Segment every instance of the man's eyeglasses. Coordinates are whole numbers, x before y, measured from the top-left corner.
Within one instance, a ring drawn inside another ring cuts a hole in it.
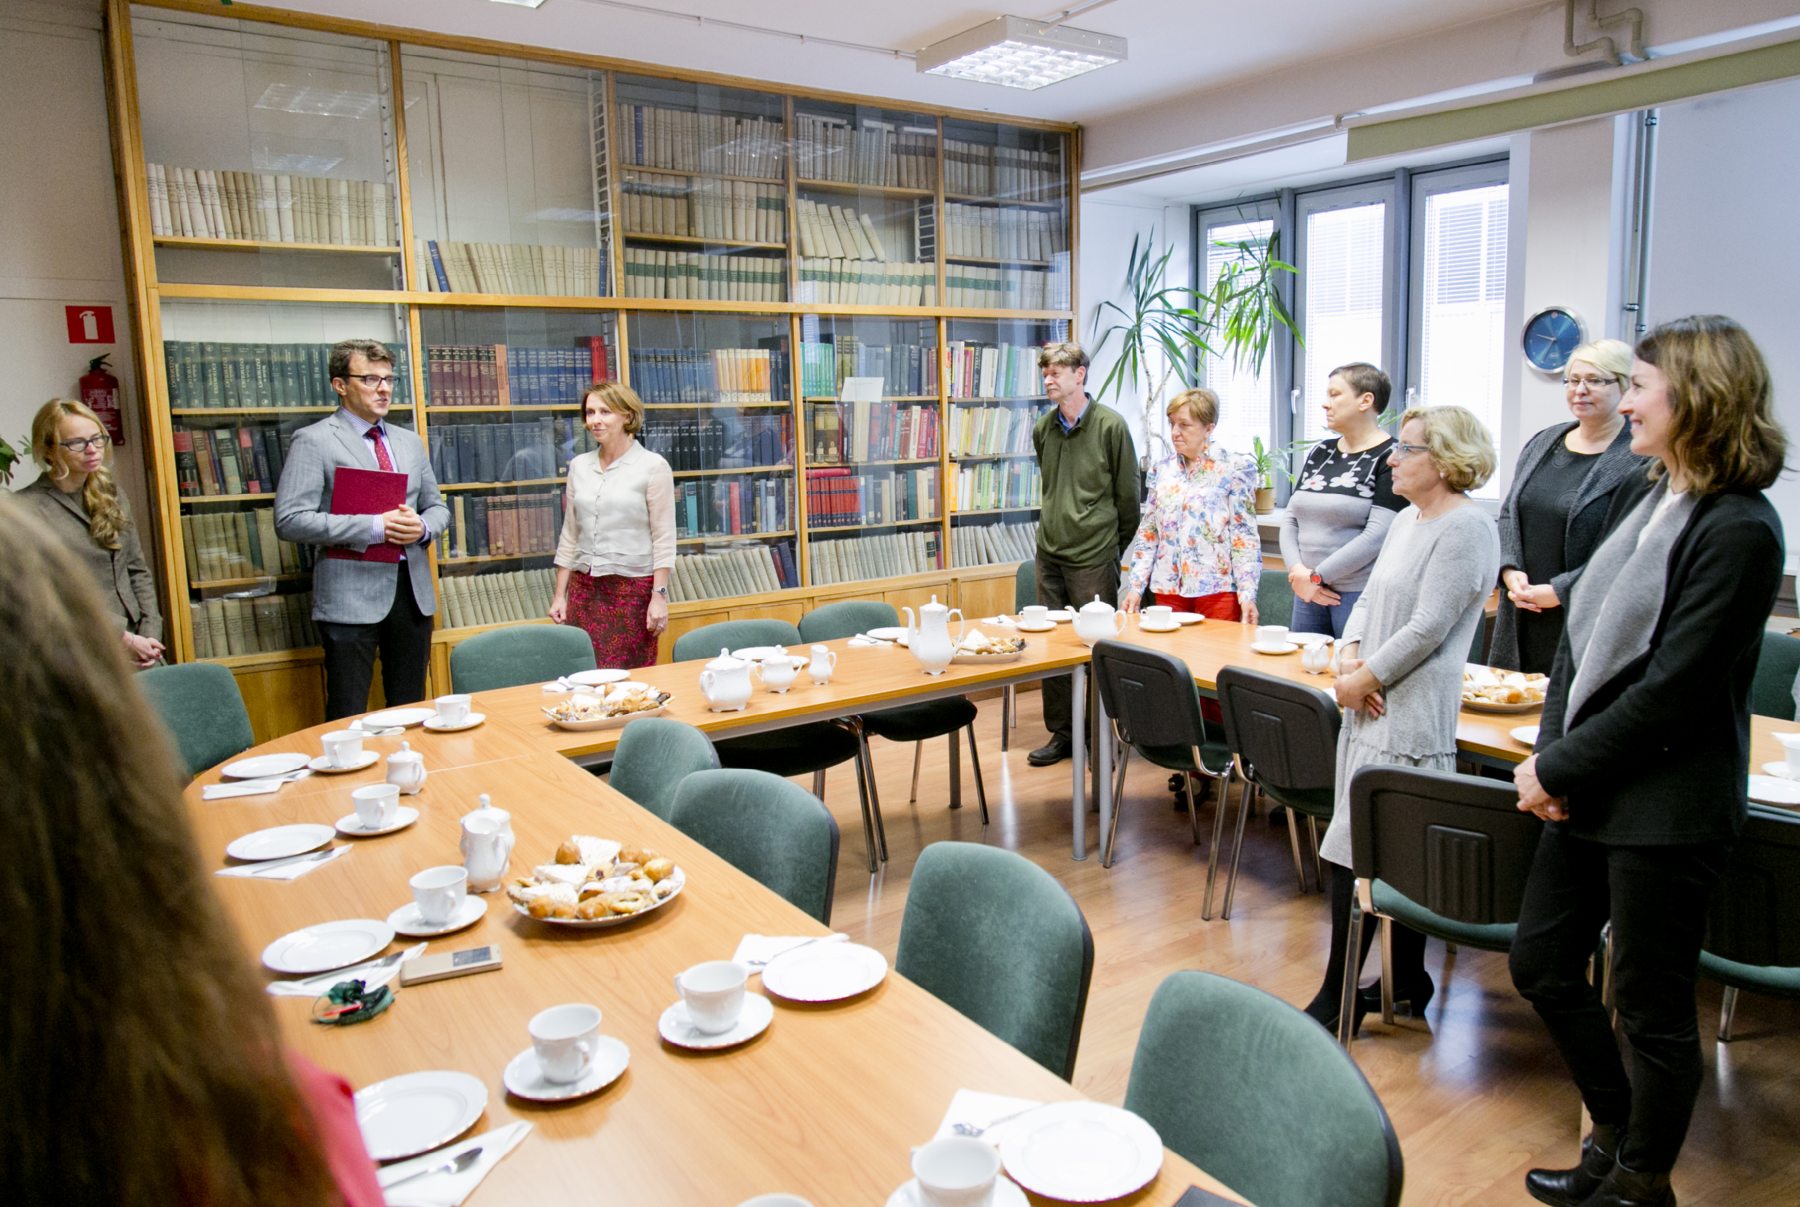
[[[364,374],[350,377],[346,380],[357,382],[370,389],[377,389],[384,386],[392,387],[398,380],[397,376],[387,375]]]
[[[1426,445],[1411,444],[1395,441],[1390,456],[1390,461],[1401,461],[1417,453],[1425,453],[1429,451]]]
[[[1614,379],[1608,377],[1592,376],[1574,376],[1563,379],[1567,389],[1573,390],[1585,386],[1591,391],[1598,391],[1604,387],[1613,384]]]
[[[61,447],[71,453],[80,454],[87,452],[91,448],[103,450],[110,443],[109,438],[106,434],[102,433],[86,438],[58,442]]]

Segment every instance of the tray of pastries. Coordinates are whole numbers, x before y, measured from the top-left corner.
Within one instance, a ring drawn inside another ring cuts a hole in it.
[[[552,861],[507,881],[506,892],[516,912],[552,924],[579,927],[602,927],[620,924],[653,911],[680,894],[685,883],[685,873],[669,859],[648,848],[626,846],[612,839],[576,834],[558,846]]]
[[[1542,707],[1549,681],[1547,675],[1506,670],[1466,663],[1460,700],[1464,707],[1474,711],[1505,714],[1535,711]]]
[[[990,636],[978,628],[967,631],[956,648],[952,661],[956,663],[982,664],[1015,661],[1022,657],[1026,642],[1023,636]]]
[[[558,728],[575,731],[595,730],[621,726],[637,717],[655,715],[663,711],[672,696],[648,684],[624,680],[603,688],[603,694],[577,691],[555,705],[543,708],[544,715]]]

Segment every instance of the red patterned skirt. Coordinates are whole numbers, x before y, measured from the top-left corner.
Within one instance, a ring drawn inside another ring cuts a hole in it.
[[[569,576],[567,622],[583,629],[592,640],[598,667],[628,669],[653,665],[657,658],[658,635],[648,630],[645,619],[654,588],[654,577],[593,576],[576,570]]]

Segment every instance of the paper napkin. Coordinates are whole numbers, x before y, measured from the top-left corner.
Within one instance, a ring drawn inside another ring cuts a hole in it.
[[[960,1088],[954,1096],[932,1139],[940,1139],[955,1135],[954,1125],[960,1123],[978,1127],[988,1127],[993,1121],[1042,1105],[1039,1101],[993,1094]],[[983,1133],[982,1139],[997,1139],[1000,1129],[997,1125],[994,1131]]]
[[[294,779],[284,776],[249,780],[224,782],[203,788],[203,800],[214,800],[276,793],[284,784],[311,775],[310,771]]]
[[[817,943],[847,941],[848,935],[841,933],[834,933],[828,937],[799,935],[793,936],[767,936],[753,933],[745,935],[731,958],[736,962],[747,965],[754,971],[759,969],[773,959],[787,951],[812,942]]]
[[[459,1207],[487,1175],[532,1129],[532,1123],[520,1121],[404,1161],[377,1170],[377,1180],[384,1188],[415,1172],[448,1162],[468,1148],[479,1146],[483,1153],[470,1168],[456,1174],[442,1173],[420,1178],[399,1187],[385,1198],[390,1207]]]
[[[216,874],[220,876],[269,880],[291,881],[327,865],[348,854],[352,848],[346,844],[332,849],[326,857],[272,867],[266,863],[249,863],[220,869]]]
[[[998,627],[1011,628],[1016,627],[1016,623],[1011,617],[1004,615],[998,615],[979,619],[978,624],[990,624]]]

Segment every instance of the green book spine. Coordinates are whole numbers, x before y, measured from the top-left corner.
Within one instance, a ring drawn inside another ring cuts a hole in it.
[[[202,386],[200,406],[215,407],[223,406],[224,391],[219,344],[204,340],[197,345],[197,355]]]

